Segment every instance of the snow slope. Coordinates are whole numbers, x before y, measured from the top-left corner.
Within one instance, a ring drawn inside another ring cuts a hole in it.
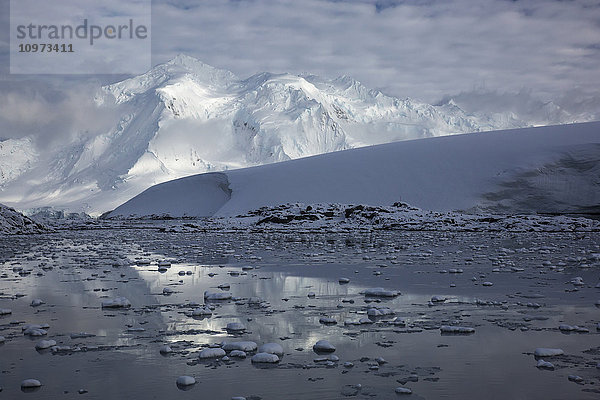
[[[405,141],[344,151],[262,166],[224,172],[220,174],[193,176],[155,186],[117,208],[108,216],[121,217],[156,215],[185,216],[236,215],[262,207],[290,203],[330,203],[384,205],[402,201],[423,209],[442,211],[458,210],[469,211],[570,213],[600,212],[600,122],[591,123],[520,129]],[[227,183],[231,197],[222,194]],[[217,202],[222,205],[215,213]]]
[[[517,115],[512,111],[495,110],[491,113],[467,113],[452,99],[435,106],[408,99],[395,98],[365,87],[354,79],[345,76],[332,80],[310,75],[260,73],[243,80],[230,72],[212,67],[190,57],[179,56],[164,64],[159,65],[144,74],[105,87],[96,98],[99,110],[116,107],[118,119],[113,128],[96,136],[72,134],[73,139],[58,149],[37,149],[31,138],[0,141],[0,201],[23,210],[51,206],[69,211],[97,214],[113,208],[157,183],[204,172],[214,172],[266,164],[364,146],[408,139],[529,126],[534,124],[572,122],[574,117],[560,110],[546,111],[547,105],[532,104],[524,116]]]

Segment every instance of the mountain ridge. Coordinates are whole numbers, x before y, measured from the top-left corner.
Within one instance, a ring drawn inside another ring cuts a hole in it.
[[[409,98],[399,99],[366,87],[354,78],[343,76],[330,80],[308,74],[298,75],[262,72],[241,80],[229,71],[218,69],[189,56],[179,55],[168,62],[157,66],[144,74],[105,86],[96,97],[97,107],[115,107],[117,120],[113,128],[94,136],[79,138],[65,144],[56,152],[37,157],[38,152],[32,140],[24,139],[20,142],[0,141],[0,150],[12,146],[14,152],[6,151],[5,163],[0,163],[0,201],[20,209],[51,206],[71,211],[99,214],[116,206],[154,184],[203,172],[215,172],[271,163],[331,152],[401,140],[529,126],[540,122],[523,120],[513,113],[469,114],[451,99],[438,105],[422,103]],[[559,113],[562,122],[570,122],[570,117]]]

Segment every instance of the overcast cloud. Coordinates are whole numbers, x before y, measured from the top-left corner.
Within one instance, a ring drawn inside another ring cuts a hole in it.
[[[261,71],[302,73],[307,72],[332,78],[345,74],[356,78],[367,86],[398,97],[410,97],[433,103],[451,94],[486,91],[524,93],[537,96],[543,100],[558,100],[579,104],[584,103],[580,98],[597,98],[600,91],[600,7],[598,0],[553,1],[547,0],[506,1],[502,0],[352,0],[345,1],[307,0],[157,0],[153,2],[152,39],[153,64],[164,62],[180,53],[188,54],[216,67],[228,69],[243,78]],[[18,111],[20,101],[24,104],[46,96],[35,91],[77,91],[77,96],[92,83],[117,81],[124,77],[105,76],[87,77],[57,76],[12,76],[8,74],[8,0],[0,0],[2,32],[0,39],[0,102]],[[0,112],[0,138],[15,134],[4,130],[8,121],[11,127],[30,126],[32,121],[17,122],[14,118],[36,118],[32,113]],[[65,101],[64,117],[73,116],[73,123],[65,123],[69,130],[85,127],[88,111],[77,110],[78,101]],[[35,102],[37,115],[43,116],[43,102]],[[18,86],[31,88],[15,95],[15,82]],[[74,94],[64,93],[62,99],[75,99]],[[102,2],[109,7],[112,0]]]

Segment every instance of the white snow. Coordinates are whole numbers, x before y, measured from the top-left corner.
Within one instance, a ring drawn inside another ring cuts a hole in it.
[[[438,211],[481,209],[502,212],[583,212],[594,210],[600,202],[600,192],[596,178],[599,167],[593,162],[600,152],[600,122],[451,136],[400,142],[339,152],[257,167],[189,177],[155,186],[114,210],[109,216],[155,215],[186,216],[228,216],[241,214],[264,206],[274,206],[287,203],[327,203],[389,205],[400,200],[421,208]],[[181,202],[174,192],[189,193],[195,202]],[[590,169],[579,168],[587,163]]]
[[[94,135],[82,132],[55,149],[37,148],[31,137],[0,141],[0,184],[7,189],[0,192],[0,202],[29,209],[46,206],[97,214],[115,207],[155,184],[203,172],[215,172],[281,161],[357,147],[403,140],[471,132],[593,120],[591,116],[583,117],[561,110],[549,109],[541,102],[533,113],[516,113],[512,110],[496,109],[477,114],[463,110],[456,102],[450,100],[438,105],[430,105],[407,98],[392,98],[376,90],[370,90],[350,77],[329,80],[306,74],[301,75],[261,73],[243,80],[228,71],[214,68],[190,57],[180,56],[143,74],[105,87],[103,95],[98,97],[99,112],[115,107],[118,119],[112,128]],[[173,198],[188,204],[194,200],[174,193]]]

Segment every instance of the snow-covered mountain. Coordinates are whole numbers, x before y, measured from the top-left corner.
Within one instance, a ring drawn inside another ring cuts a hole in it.
[[[244,80],[227,71],[214,68],[190,57],[179,56],[143,74],[105,87],[96,96],[97,108],[116,107],[119,118],[113,129],[95,136],[80,135],[57,150],[40,149],[30,137],[0,141],[0,201],[21,209],[52,206],[70,211],[97,214],[109,210],[154,184],[189,175],[265,164],[370,145],[402,140],[543,124],[573,122],[570,114],[554,110],[546,121],[522,119],[512,112],[469,114],[451,99],[435,106],[408,99],[393,98],[375,90],[370,90],[352,78],[342,77],[332,80],[306,75],[260,73]]]
[[[21,214],[13,209],[2,204],[0,204],[0,235],[24,234],[41,233],[47,230],[43,225]]]

